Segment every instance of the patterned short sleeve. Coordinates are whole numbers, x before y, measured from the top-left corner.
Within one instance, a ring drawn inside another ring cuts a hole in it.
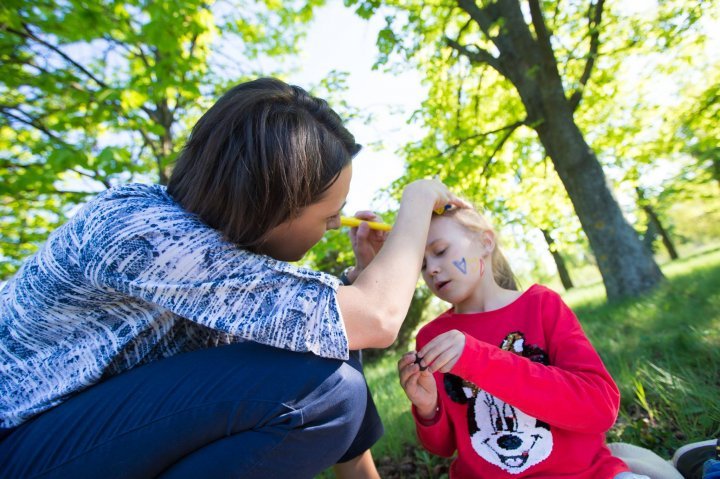
[[[106,197],[86,218],[80,236],[80,260],[85,277],[97,287],[106,289],[109,294],[126,295],[165,309],[172,313],[207,327],[241,338],[289,350],[314,353],[324,357],[342,359],[348,358],[348,340],[337,301],[338,280],[330,275],[285,263],[241,249],[223,239],[219,232],[209,227],[175,203],[162,187],[146,188],[140,192],[124,189],[124,194]]]

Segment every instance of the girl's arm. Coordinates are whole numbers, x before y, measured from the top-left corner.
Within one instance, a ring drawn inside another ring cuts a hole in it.
[[[420,271],[430,221],[433,209],[449,204],[463,207],[468,205],[450,193],[441,182],[433,180],[419,180],[409,185],[404,191],[397,220],[382,249],[367,267],[360,273],[351,286],[339,288],[337,297],[347,334],[350,349],[389,347],[395,340],[410,304]]]
[[[557,297],[543,305],[543,315],[555,315],[555,329],[546,332],[549,346],[550,366],[543,365],[466,335],[466,344],[461,357],[452,369],[453,373],[475,384],[480,388],[536,418],[564,429],[588,433],[605,432],[614,424],[618,413],[620,396],[618,389],[596,352],[583,332],[573,312]]]

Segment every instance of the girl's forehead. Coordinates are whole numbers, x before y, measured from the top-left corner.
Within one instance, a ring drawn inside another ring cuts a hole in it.
[[[451,217],[447,217],[437,216],[432,219],[429,230],[428,237],[428,245],[436,241],[441,240],[451,241],[460,237],[458,235],[467,235],[467,230]]]

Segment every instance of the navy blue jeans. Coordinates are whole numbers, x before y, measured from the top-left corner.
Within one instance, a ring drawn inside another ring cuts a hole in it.
[[[0,444],[0,477],[17,478],[190,478],[309,478],[338,462],[344,462],[364,453],[382,434],[382,426],[365,381],[357,352],[347,361],[328,360],[309,354],[295,353],[248,342],[182,354],[139,367],[95,385],[13,430]]]

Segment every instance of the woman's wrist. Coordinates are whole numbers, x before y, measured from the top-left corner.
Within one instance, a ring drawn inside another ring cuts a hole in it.
[[[351,285],[355,282],[362,271],[363,268],[358,267],[360,266],[354,265],[356,266],[350,266],[344,269],[341,273],[339,277],[343,285],[347,286]]]
[[[430,194],[429,196],[428,191],[424,191],[419,187],[413,187],[414,183],[404,189],[401,200],[401,208],[406,205],[406,207],[411,205],[425,209],[432,209],[435,203],[435,199]]]
[[[356,267],[352,266],[349,266],[340,273],[339,278],[343,285],[346,286],[352,285],[356,278],[356,276],[350,277]]]
[[[346,276],[350,282],[352,284],[356,281],[362,270],[362,268],[360,268],[356,265],[348,268],[345,271]]]

